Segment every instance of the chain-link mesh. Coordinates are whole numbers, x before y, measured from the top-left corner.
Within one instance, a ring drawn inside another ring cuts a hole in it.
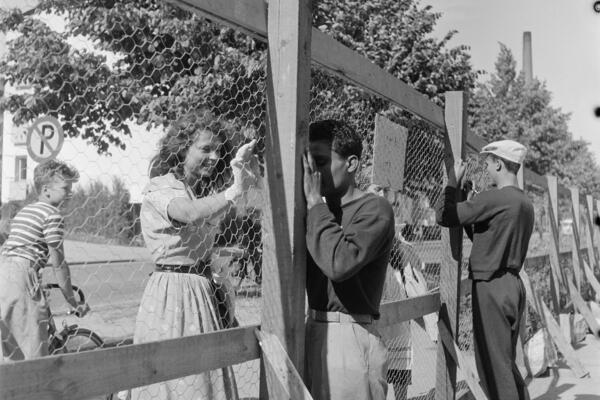
[[[81,176],[72,197],[63,210],[66,228],[64,246],[74,283],[84,291],[92,311],[81,320],[65,314],[65,303],[57,289],[48,295],[56,318],[93,330],[109,345],[144,342],[207,332],[227,327],[260,323],[260,309],[264,198],[262,187],[265,116],[265,74],[266,44],[236,31],[162,2],[43,2],[31,16],[16,15],[1,70],[8,83],[4,99],[6,132],[3,157],[26,157],[25,172],[13,178],[3,198],[18,199],[17,186],[29,195],[3,205],[3,222],[13,216],[23,205],[39,199],[32,186],[34,162],[15,138],[39,115],[57,116],[66,133],[65,146],[58,157],[77,168]],[[163,398],[165,391],[177,394],[178,399],[199,398],[229,399],[258,397],[259,365],[258,361],[134,390],[133,398]],[[254,162],[245,162],[240,175],[230,165],[242,145],[256,139]],[[42,282],[56,282],[52,268],[44,268]],[[243,183],[225,199],[220,192]],[[186,265],[191,273],[176,273],[178,265]],[[24,48],[38,50],[34,58],[20,50]]]

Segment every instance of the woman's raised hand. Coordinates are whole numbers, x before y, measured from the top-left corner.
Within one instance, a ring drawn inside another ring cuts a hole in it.
[[[256,185],[259,175],[258,168],[258,159],[253,153],[256,143],[256,139],[255,139],[241,146],[237,151],[235,156],[231,161],[231,165],[234,181],[232,186],[229,190],[229,196],[236,197],[240,196],[250,188],[251,186]]]

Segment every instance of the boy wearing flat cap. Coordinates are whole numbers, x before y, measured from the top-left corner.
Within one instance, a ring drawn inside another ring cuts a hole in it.
[[[462,160],[454,165],[454,176],[450,176],[436,209],[436,218],[439,225],[446,227],[473,226],[472,239],[473,244],[469,261],[469,275],[472,282],[473,331],[477,369],[483,389],[491,400],[501,400],[529,399],[528,391],[515,362],[517,342],[521,319],[526,306],[525,288],[518,275],[525,259],[534,224],[534,208],[528,197],[518,186],[517,173],[525,157],[526,147],[512,140],[503,140],[487,144],[480,153],[485,157],[486,170],[492,182],[493,189],[485,191],[466,201],[456,203],[456,191],[461,187],[466,165]]]

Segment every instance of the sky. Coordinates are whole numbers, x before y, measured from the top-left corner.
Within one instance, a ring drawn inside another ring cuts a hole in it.
[[[441,37],[450,30],[459,30],[450,45],[467,44],[470,48],[473,66],[477,69],[493,72],[501,42],[510,48],[517,62],[517,69],[522,69],[522,47],[523,32],[530,31],[532,35],[533,73],[536,78],[545,82],[548,89],[553,95],[552,106],[571,114],[569,128],[574,138],[589,141],[591,150],[600,166],[600,118],[594,117],[594,108],[600,106],[600,14],[593,10],[593,0],[421,0],[421,5],[431,5],[434,10],[443,14],[438,23],[434,36]]]

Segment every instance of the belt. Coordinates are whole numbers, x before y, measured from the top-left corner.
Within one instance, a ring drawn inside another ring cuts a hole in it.
[[[368,324],[373,323],[374,319],[373,315],[365,314],[348,314],[340,312],[331,312],[319,311],[311,309],[309,311],[309,317],[316,321],[325,322],[349,323]]]
[[[210,264],[204,261],[200,261],[193,265],[183,265],[161,264],[155,264],[155,272],[167,272],[182,273],[209,276],[211,272]]]

